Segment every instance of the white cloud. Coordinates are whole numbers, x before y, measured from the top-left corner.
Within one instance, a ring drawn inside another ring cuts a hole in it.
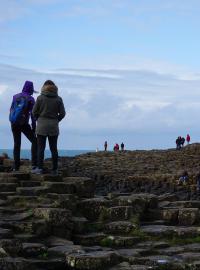
[[[143,138],[149,134],[155,134],[155,139],[159,141],[156,134],[173,132],[178,135],[181,130],[185,132],[188,128],[197,129],[196,116],[200,114],[200,95],[199,91],[200,85],[200,80],[182,80],[173,74],[160,74],[152,71],[140,70],[66,70],[47,72],[28,70],[10,66],[0,65],[0,87],[1,107],[0,112],[4,120],[2,123],[2,131],[5,135],[9,131],[8,114],[9,108],[13,94],[20,92],[25,80],[33,80],[36,89],[40,89],[44,81],[49,78],[55,81],[59,88],[59,93],[62,97],[66,106],[67,116],[61,124],[61,141],[62,147],[69,147],[73,145],[77,148],[88,148],[93,147],[100,140],[104,140],[105,137],[115,140],[119,134],[123,134],[131,145],[131,138],[133,134],[140,134]],[[143,142],[139,141],[142,148]],[[76,136],[76,143],[73,141]],[[152,141],[151,146],[155,145]],[[81,147],[81,144],[86,145]]]
[[[115,74],[110,72],[99,71],[85,70],[74,70],[61,69],[57,70],[46,70],[38,71],[48,74],[53,74],[65,75],[76,76],[83,77],[100,78],[104,78],[117,79],[121,78],[120,75]]]
[[[1,0],[0,18],[0,23],[4,23],[5,22],[14,20],[19,18],[23,16],[27,13],[27,8],[22,5],[18,2],[13,0],[9,0],[2,2]]]
[[[0,95],[4,94],[8,88],[8,86],[6,85],[0,85]]]

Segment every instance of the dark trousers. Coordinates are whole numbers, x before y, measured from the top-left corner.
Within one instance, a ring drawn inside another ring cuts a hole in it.
[[[57,170],[58,166],[58,155],[57,144],[58,136],[47,136],[37,135],[38,153],[38,165],[39,169],[43,169],[44,155],[44,153],[46,145],[46,139],[48,138],[49,145],[52,157],[52,161],[53,165],[52,169],[55,170]]]
[[[20,166],[20,159],[21,141],[21,134],[23,133],[28,139],[31,143],[32,144],[31,148],[31,152],[32,166],[37,166],[37,141],[35,133],[34,133],[29,124],[24,124],[26,125],[11,125],[14,141],[14,148],[13,153],[15,165],[14,167],[18,170]]]

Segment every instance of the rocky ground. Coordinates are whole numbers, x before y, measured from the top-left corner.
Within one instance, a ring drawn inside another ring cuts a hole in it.
[[[4,160],[4,164],[0,168],[0,270],[62,270],[66,269],[99,270],[103,269],[118,270],[144,270],[148,269],[169,270],[190,270],[200,269],[200,207],[199,194],[196,190],[195,177],[199,170],[200,145],[195,144],[186,147],[179,151],[174,150],[158,151],[128,151],[116,153],[102,152],[90,153],[72,158],[60,158],[60,167],[59,176],[46,175],[30,175],[29,170],[29,161],[23,161],[20,173],[13,173],[7,172],[12,164],[12,160]],[[182,170],[188,170],[191,182],[185,186],[179,186],[176,182]],[[49,160],[45,165],[49,167]]]

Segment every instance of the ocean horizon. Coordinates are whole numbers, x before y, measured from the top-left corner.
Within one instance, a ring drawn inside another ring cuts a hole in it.
[[[96,152],[93,150],[68,150],[58,149],[58,152],[59,156],[66,156],[73,157],[78,155],[83,154],[90,152]],[[21,149],[21,159],[31,159],[31,150],[29,149]],[[13,149],[0,149],[0,155],[2,155],[2,153],[7,153],[9,157],[9,158],[13,158]],[[49,158],[51,157],[51,153],[49,149],[48,149],[46,150],[45,151],[45,158]]]

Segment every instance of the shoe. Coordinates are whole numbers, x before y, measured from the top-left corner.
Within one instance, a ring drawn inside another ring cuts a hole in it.
[[[11,172],[19,172],[19,168],[13,168],[12,167]]]
[[[43,170],[39,168],[35,167],[37,168],[31,170],[32,175],[33,174],[37,174],[38,175],[43,174]]]

